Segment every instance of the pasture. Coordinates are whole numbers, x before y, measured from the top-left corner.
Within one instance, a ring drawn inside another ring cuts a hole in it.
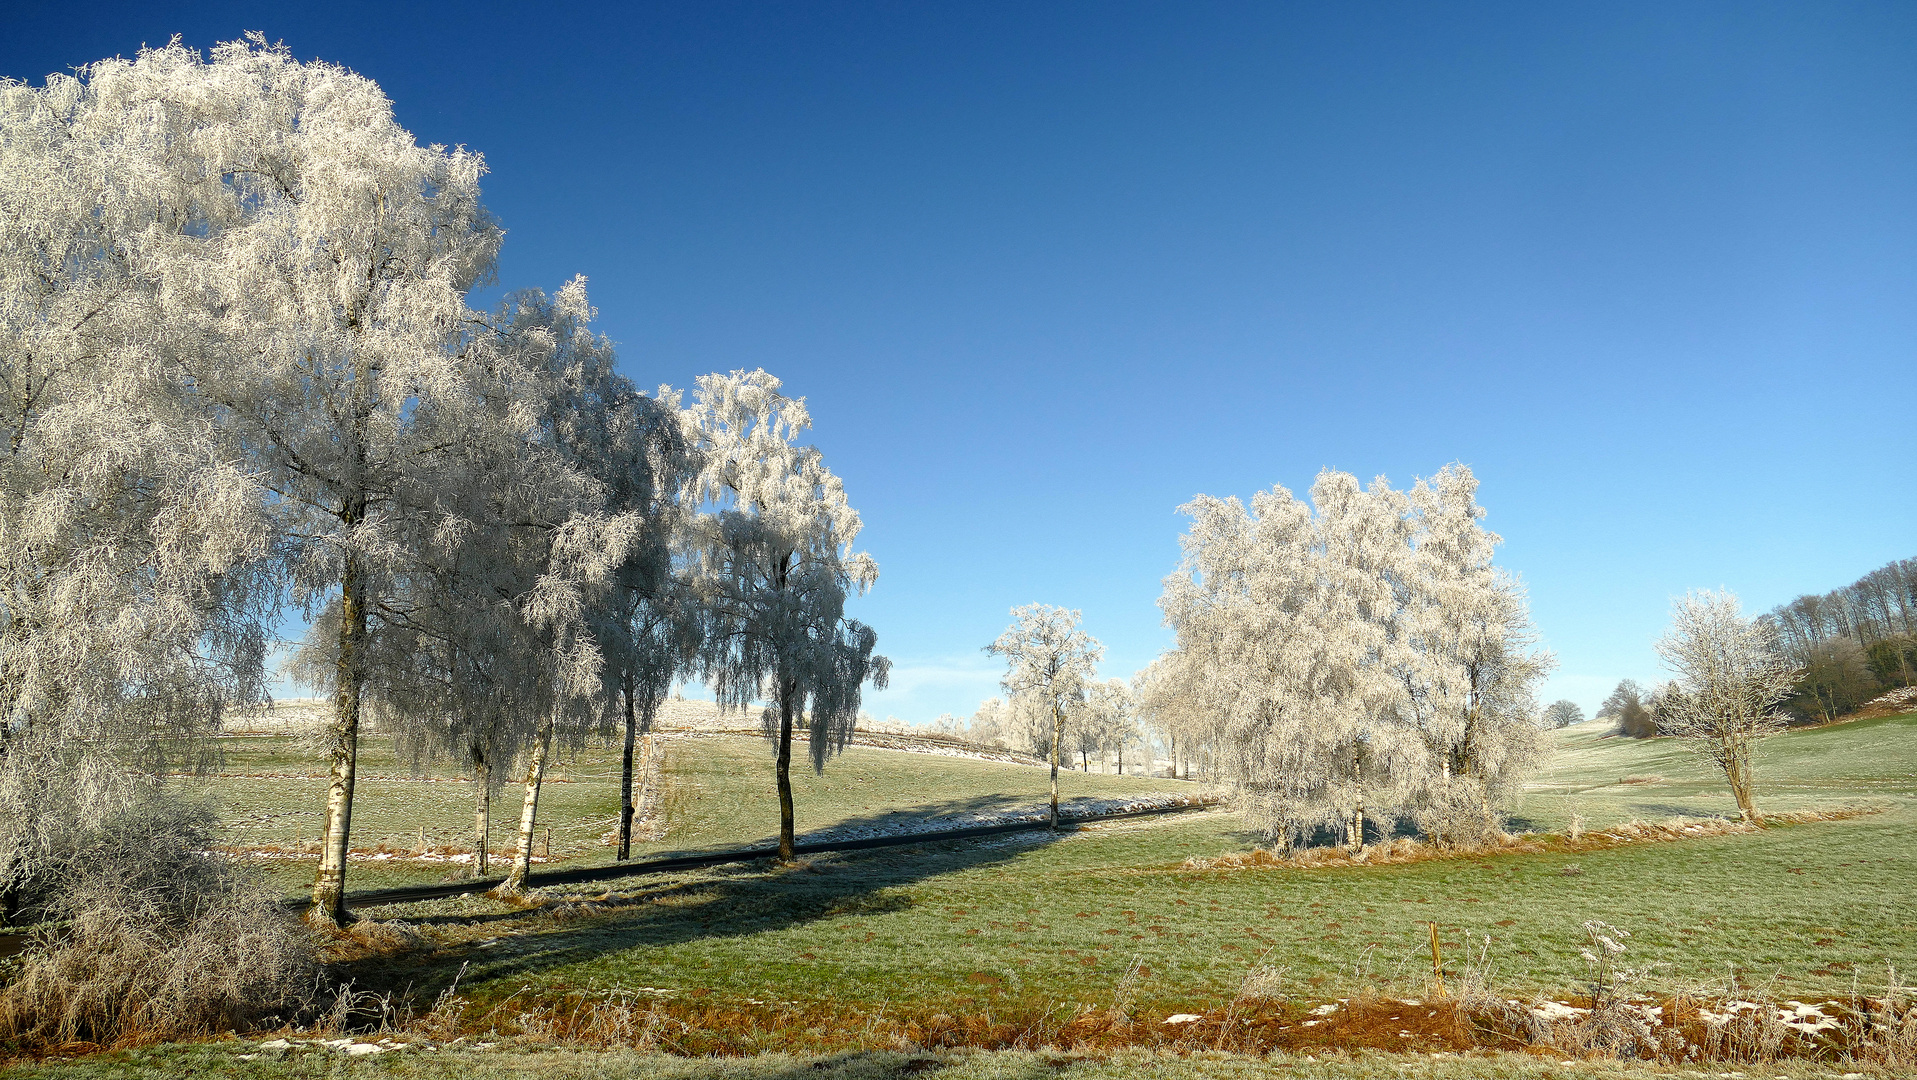
[[[434,947],[400,963],[414,985],[428,985],[466,964],[462,989],[481,998],[648,986],[663,998],[845,1002],[851,1006],[978,1009],[1103,1002],[1131,969],[1134,1000],[1170,1011],[1203,1011],[1230,997],[1253,967],[1271,968],[1296,996],[1348,994],[1361,987],[1419,986],[1428,968],[1428,923],[1438,923],[1448,953],[1489,966],[1498,985],[1528,992],[1574,993],[1584,975],[1576,926],[1594,918],[1631,930],[1631,957],[1676,985],[1766,982],[1788,997],[1847,991],[1855,979],[1881,983],[1887,964],[1917,969],[1917,843],[1917,715],[1786,734],[1766,752],[1761,793],[1772,810],[1866,804],[1879,812],[1853,818],[1672,842],[1510,853],[1375,866],[1192,869],[1187,860],[1242,851],[1258,841],[1224,810],[1075,831],[812,857],[797,869],[751,864],[620,881],[583,895],[556,889],[551,900],[593,900],[561,921],[542,909],[517,911],[477,897],[368,911],[427,933]],[[1562,734],[1566,749],[1516,815],[1549,828],[1574,804],[1594,833],[1628,819],[1726,813],[1730,802],[1697,761],[1669,743],[1596,739],[1588,725]],[[856,748],[799,788],[801,828],[1012,803],[1008,782],[1025,782],[1025,804],[1036,805],[1045,775],[1036,768]],[[684,739],[668,758],[667,835],[654,849],[735,845],[767,835],[770,785],[751,773],[764,748],[751,739]],[[582,756],[552,802],[599,826],[609,813],[610,784],[585,781]],[[1161,789],[1171,782],[1071,773],[1068,793]]]
[[[465,1017],[496,1025],[499,1051],[392,1054],[348,1068],[323,1052],[277,1051],[239,1062],[246,1045],[118,1057],[130,1076],[182,1065],[168,1054],[205,1054],[204,1069],[270,1076],[341,1075],[372,1068],[379,1075],[903,1075],[937,1068],[939,1076],[1114,1075],[1119,1061],[1023,1054],[906,1056],[878,1053],[929,1024],[1016,1020],[1030,1028],[1117,1008],[1148,1018],[1229,1009],[1255,984],[1259,996],[1296,1004],[1354,998],[1414,999],[1430,991],[1429,925],[1437,924],[1450,977],[1476,976],[1505,994],[1575,999],[1589,978],[1578,924],[1595,918],[1630,931],[1628,963],[1648,971],[1647,992],[1745,993],[1810,1001],[1881,991],[1893,972],[1917,970],[1917,714],[1790,733],[1773,740],[1760,765],[1760,801],[1770,811],[1862,809],[1856,816],[1664,842],[1624,842],[1604,832],[1629,821],[1729,814],[1732,803],[1702,764],[1671,743],[1599,738],[1595,724],[1559,732],[1561,752],[1513,815],[1527,829],[1560,831],[1572,811],[1585,818],[1583,844],[1545,836],[1521,849],[1378,865],[1230,865],[1259,841],[1225,809],[1046,833],[809,857],[793,868],[760,862],[543,891],[522,908],[475,896],[371,909],[344,970],[361,987],[429,1004],[455,981]],[[798,787],[801,831],[1043,803],[1045,771],[1027,766],[856,747]],[[645,852],[736,846],[770,835],[772,802],[765,745],[745,736],[667,739],[661,836]],[[1235,1076],[1259,1061],[1298,1076],[1582,1076],[1550,1062],[1393,1056],[1389,1038],[1352,1058],[1199,1056],[1150,1064],[1165,1076]],[[801,1053],[717,1063],[621,1052],[592,1056],[515,1042],[509,1017],[550,1016],[598,1001],[672,1020],[681,1034],[652,1043],[683,1055]],[[396,772],[363,788],[371,834],[400,846],[421,822],[452,835],[470,819],[471,784],[398,778],[401,762],[370,757],[369,773]],[[610,858],[600,836],[617,804],[609,754],[587,750],[565,760],[546,804],[558,851],[584,862]],[[244,780],[242,771],[294,770],[293,748],[258,739],[228,752],[226,774],[208,784],[235,812],[234,841],[318,795],[317,781]],[[1192,789],[1178,781],[1067,773],[1068,796]],[[372,874],[356,863],[357,887],[445,873],[391,861]],[[312,863],[268,862],[296,892]],[[1785,1066],[1747,1076],[1823,1075]]]

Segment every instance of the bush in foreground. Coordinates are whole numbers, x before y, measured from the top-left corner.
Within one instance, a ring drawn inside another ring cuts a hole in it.
[[[0,1036],[26,1044],[88,1043],[122,1045],[248,1029],[292,1017],[310,1005],[318,981],[310,934],[282,911],[275,893],[224,857],[207,852],[212,812],[156,789],[144,789],[122,804],[80,843],[44,862],[38,926],[0,995]]]

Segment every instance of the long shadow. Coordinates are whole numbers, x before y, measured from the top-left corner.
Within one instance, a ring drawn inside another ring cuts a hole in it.
[[[1042,799],[1036,802],[1030,797],[999,794],[982,794],[968,797],[958,797],[845,818],[830,825],[797,834],[794,841],[804,844],[890,833],[932,831],[985,823],[977,820],[982,817],[1002,818],[1044,816],[1048,806]],[[1095,812],[1099,804],[1121,801],[1089,797],[1060,799],[1060,817],[1085,816]],[[777,843],[775,834],[767,834],[753,843]],[[667,857],[680,853],[660,851],[657,857]]]
[[[374,957],[347,965],[343,974],[363,989],[410,989],[415,996],[437,993],[463,969],[463,986],[509,976],[524,977],[620,950],[744,936],[785,929],[825,919],[903,910],[912,902],[886,892],[946,874],[1004,863],[1033,848],[1051,845],[1067,834],[1038,829],[967,840],[929,840],[922,844],[805,857],[797,866],[784,867],[769,859],[624,880],[607,885],[561,886],[573,902],[590,902],[595,910],[578,923],[565,921],[578,910],[573,906],[538,917],[522,911],[395,916],[390,922],[418,927],[473,926],[539,919],[533,930],[433,950],[432,954],[402,958]],[[909,813],[931,817],[968,808],[982,800],[958,799],[916,807]],[[840,823],[832,831],[897,821],[889,812]]]

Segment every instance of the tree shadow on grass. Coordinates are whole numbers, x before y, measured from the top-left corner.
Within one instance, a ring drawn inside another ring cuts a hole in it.
[[[343,965],[339,977],[376,991],[409,987],[414,996],[436,994],[464,968],[461,985],[475,985],[502,978],[525,977],[628,949],[673,946],[704,940],[736,938],[782,930],[828,918],[881,914],[908,909],[913,903],[895,891],[938,876],[1002,864],[1070,834],[1035,829],[961,840],[928,840],[921,844],[857,851],[801,855],[795,866],[781,866],[769,859],[579,885],[534,888],[543,910],[401,914],[384,921],[424,929],[499,926],[508,931],[496,937],[455,942],[422,954],[371,957]],[[914,819],[937,818],[1000,804],[987,796],[927,804],[909,811]],[[834,829],[852,831],[897,823],[900,815],[888,812],[840,822]]]

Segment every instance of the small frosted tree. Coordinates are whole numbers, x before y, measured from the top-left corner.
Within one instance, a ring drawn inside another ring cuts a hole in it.
[[[1561,699],[1548,706],[1544,712],[1543,725],[1546,729],[1555,730],[1584,722],[1585,718],[1580,707],[1575,703],[1566,699]]]
[[[1048,739],[1051,776],[1050,802],[1050,828],[1058,829],[1058,780],[1060,753],[1069,714],[1083,704],[1096,665],[1103,655],[1103,646],[1080,628],[1080,612],[1036,603],[1012,610],[1014,623],[984,651],[1005,658],[1009,669],[1000,684],[1014,702],[1032,709],[1049,723]]]
[[[1089,731],[1091,747],[1100,755],[1102,768],[1105,755],[1115,756],[1119,774],[1123,775],[1125,750],[1138,736],[1135,701],[1130,687],[1124,680],[1114,679],[1092,683],[1088,689],[1084,726]]]
[[[1744,821],[1763,824],[1753,793],[1753,755],[1758,741],[1784,728],[1787,718],[1775,706],[1791,693],[1801,672],[1781,653],[1772,623],[1743,618],[1737,598],[1731,592],[1692,591],[1674,602],[1672,628],[1656,645],[1661,658],[1677,678],[1657,693],[1656,718],[1661,731],[1684,740],[1724,773]]]
[[[803,400],[782,395],[780,381],[762,370],[699,377],[690,416],[703,466],[694,491],[706,511],[693,523],[692,578],[704,620],[699,663],[723,708],[765,701],[762,722],[775,753],[782,861],[794,855],[794,808],[789,769],[796,724],[806,722],[812,766],[822,773],[826,760],[849,743],[858,717],[864,683],[884,688],[891,662],[875,653],[876,633],[844,613],[847,600],[870,589],[879,574],[875,560],[851,547],[862,525],[838,477],[825,467],[818,449],[794,442],[811,425]]]

